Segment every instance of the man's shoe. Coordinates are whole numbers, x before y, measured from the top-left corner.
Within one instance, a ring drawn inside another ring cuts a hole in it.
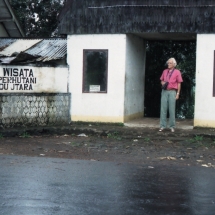
[[[175,132],[175,129],[174,128],[170,128],[171,132]]]
[[[162,132],[164,129],[162,126],[159,130],[159,132]]]

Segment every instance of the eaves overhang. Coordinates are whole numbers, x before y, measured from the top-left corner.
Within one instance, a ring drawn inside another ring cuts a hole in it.
[[[8,1],[9,0],[0,0],[0,23],[2,23],[2,27],[3,25],[5,29],[9,36],[10,37],[23,37],[25,36],[24,31],[23,31],[21,26],[12,9]]]

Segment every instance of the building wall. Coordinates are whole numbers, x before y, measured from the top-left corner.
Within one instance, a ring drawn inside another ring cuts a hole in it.
[[[125,121],[127,121],[131,119],[144,116],[144,94],[145,72],[145,44],[143,39],[133,35],[127,35],[126,44],[126,63],[125,86]]]
[[[8,33],[5,31],[5,29],[1,23],[0,24],[0,37],[8,37]]]
[[[198,35],[197,36],[197,48],[196,71],[196,82],[195,103],[195,107],[194,126],[197,127],[215,127],[215,98],[212,93],[213,91],[213,83],[214,61],[215,39],[215,34],[200,34]]]
[[[124,122],[124,104],[125,82],[125,64],[126,42],[126,35],[122,34],[104,34],[102,35],[72,35],[68,36],[67,59],[70,69],[70,92],[72,93],[71,116],[71,121],[111,122]],[[108,76],[107,93],[82,93],[83,69],[83,49],[108,49]]]
[[[65,125],[70,123],[70,115],[69,111],[71,98],[70,93],[1,93],[0,100],[0,123],[2,128],[25,127],[33,126],[35,127],[39,126],[54,125]]]
[[[42,67],[1,65],[0,68],[0,90],[1,94],[0,101],[0,123],[4,128],[17,127],[15,126],[21,127],[65,124],[70,122],[70,116],[69,111],[71,99],[68,90],[68,77],[69,73],[67,67]]]
[[[68,77],[69,73],[67,67],[42,67],[22,66],[0,65],[0,92],[3,93],[68,93]]]

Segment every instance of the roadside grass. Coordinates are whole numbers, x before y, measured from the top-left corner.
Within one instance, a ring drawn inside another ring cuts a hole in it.
[[[148,137],[147,137],[145,138],[144,139],[145,142],[150,142],[152,140]]]
[[[25,138],[29,138],[30,136],[30,134],[25,131],[25,132],[21,134],[21,137]]]
[[[69,144],[73,147],[77,147],[81,145],[81,143],[73,142],[72,142]]]
[[[4,137],[2,133],[0,133],[0,139],[2,139]]]
[[[195,135],[193,138],[188,140],[188,143],[190,143],[190,146],[197,147],[197,148],[202,147],[214,147],[215,145],[215,139],[207,138],[203,137],[205,136]]]
[[[194,142],[192,143],[198,142],[202,142],[203,140],[203,136],[196,135],[196,136],[191,139],[190,138],[190,142]]]
[[[109,138],[115,139],[118,140],[122,140],[122,138],[117,131],[116,131],[112,133],[108,133],[107,136]]]
[[[124,125],[124,123],[113,123],[99,122],[89,122],[81,121],[78,121],[70,123],[74,125],[78,125],[93,126],[104,126],[102,125],[107,126],[105,125],[110,126],[118,126],[123,127]]]
[[[123,127],[124,125],[124,123],[117,123],[116,125]]]

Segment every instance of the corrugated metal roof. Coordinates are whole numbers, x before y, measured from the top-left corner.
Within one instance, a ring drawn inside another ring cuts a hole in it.
[[[3,40],[5,39],[0,39],[0,51],[2,51],[3,50],[11,44],[15,42],[17,40],[15,39],[9,39]]]
[[[67,53],[67,39],[55,38],[57,39],[10,39],[4,38],[6,39],[0,39],[0,64],[13,64],[16,62],[27,63],[32,62],[30,63],[39,62],[44,62],[53,61],[65,58],[65,57]],[[7,58],[7,60],[4,60],[4,58]],[[12,58],[8,58],[9,57],[14,57]],[[11,61],[8,60],[11,59]]]
[[[15,57],[3,57],[5,58],[0,58],[0,64],[9,64],[13,59],[14,61]]]
[[[0,57],[1,55],[4,56],[11,56],[15,53],[25,52],[26,50],[30,48],[34,45],[40,42],[42,40],[36,39],[29,39],[31,40],[26,39],[22,40],[24,39],[19,39],[15,41],[8,46],[0,52]]]
[[[36,60],[39,61],[44,61],[42,62],[53,60],[62,59],[67,53],[67,40],[65,39],[45,39],[35,46],[27,50],[26,53],[35,56],[41,56]]]

